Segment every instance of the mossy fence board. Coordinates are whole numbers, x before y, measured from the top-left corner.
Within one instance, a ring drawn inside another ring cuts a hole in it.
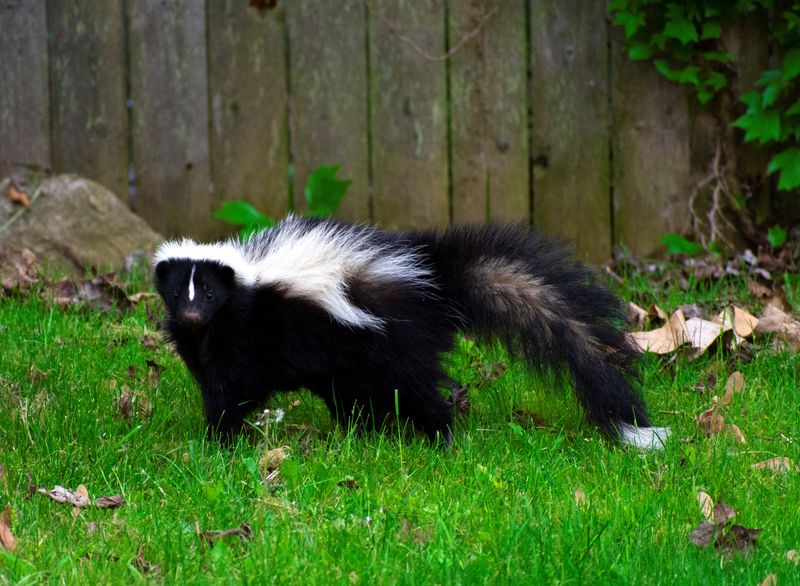
[[[163,234],[209,238],[226,229],[210,215],[223,201],[242,197],[273,216],[304,207],[303,188],[308,174],[320,164],[342,164],[341,176],[354,181],[340,213],[347,219],[376,222],[387,228],[443,226],[456,221],[517,220],[572,239],[583,257],[602,262],[618,242],[644,254],[658,250],[660,235],[686,225],[690,190],[708,156],[708,145],[701,146],[702,117],[695,116],[688,93],[660,78],[650,64],[627,61],[618,31],[609,24],[604,4],[595,0],[342,0],[279,0],[275,8],[260,12],[245,0],[3,0],[0,11],[0,173],[20,164],[83,174],[112,188]],[[742,35],[725,41],[766,59],[768,48],[759,44],[758,23],[741,23]]]

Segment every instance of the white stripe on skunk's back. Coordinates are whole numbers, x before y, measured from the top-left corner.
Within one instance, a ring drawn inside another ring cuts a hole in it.
[[[376,229],[341,224],[327,220],[315,221],[289,216],[274,227],[260,232],[244,243],[235,239],[209,244],[198,244],[189,238],[163,243],[154,257],[154,263],[172,259],[216,262],[232,267],[238,281],[244,286],[275,285],[288,296],[308,299],[323,308],[337,321],[348,326],[381,329],[384,320],[352,304],[347,293],[349,283],[356,279],[375,284],[395,282],[407,287],[430,287],[430,270],[421,263],[422,256],[413,248],[397,244],[381,243]]]
[[[370,283],[395,282],[414,287],[427,286],[429,282],[430,271],[422,265],[420,255],[413,249],[401,246],[391,246],[377,242],[374,229],[325,221],[312,224],[297,217],[290,216],[270,230],[262,232],[243,245],[243,250],[253,270],[257,284],[273,284],[283,287],[287,295],[308,299],[318,304],[343,324],[358,327],[382,328],[383,320],[353,305],[347,294],[348,283],[355,278]]]

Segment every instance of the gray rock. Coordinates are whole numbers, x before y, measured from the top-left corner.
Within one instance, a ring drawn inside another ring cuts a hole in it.
[[[9,263],[26,249],[32,251],[49,272],[78,275],[89,269],[102,272],[128,269],[132,258],[147,259],[163,238],[110,191],[96,182],[74,175],[60,175],[44,179],[36,190],[31,186],[23,186],[33,201],[12,223],[5,225],[21,208],[19,204],[11,204],[6,197],[8,181],[1,182],[0,198],[0,229],[0,274],[10,268]]]

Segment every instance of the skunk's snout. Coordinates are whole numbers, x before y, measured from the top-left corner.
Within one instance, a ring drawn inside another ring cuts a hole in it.
[[[201,326],[203,322],[202,315],[196,310],[190,309],[183,312],[181,316],[181,323],[186,326],[195,329]]]

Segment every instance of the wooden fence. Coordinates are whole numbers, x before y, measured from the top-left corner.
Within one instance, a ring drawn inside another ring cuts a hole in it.
[[[273,216],[302,206],[305,177],[319,164],[341,163],[341,175],[353,181],[340,213],[347,218],[374,221],[387,228],[434,226],[489,217],[519,219],[573,239],[582,253],[595,262],[607,258],[615,242],[646,254],[657,249],[660,235],[686,226],[691,177],[692,116],[688,94],[660,77],[649,64],[628,62],[618,30],[608,24],[604,2],[593,0],[283,0],[263,14],[243,0],[1,0],[0,9],[0,171],[16,164],[36,165],[59,172],[76,172],[100,181],[123,197],[161,233],[212,237],[225,230],[210,214],[224,201],[243,197]]]

